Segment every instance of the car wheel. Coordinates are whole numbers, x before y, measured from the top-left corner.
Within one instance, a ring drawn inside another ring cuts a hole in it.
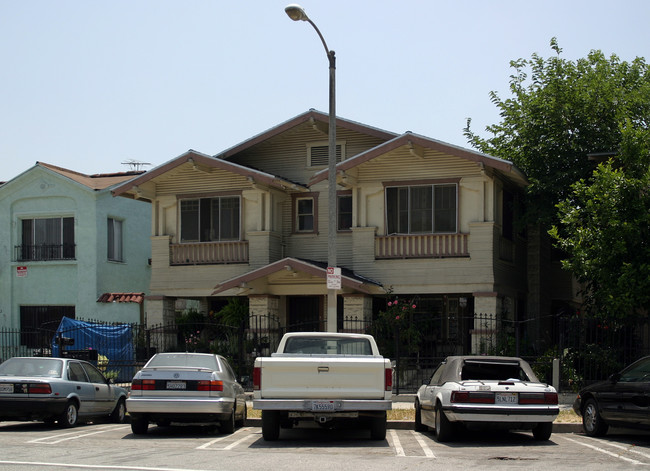
[[[426,431],[427,427],[426,426],[422,424],[421,415],[421,409],[419,401],[416,398],[415,405],[415,431],[422,432]]]
[[[273,441],[278,440],[279,436],[280,428],[280,413],[277,411],[270,411],[262,410],[262,433],[264,440],[269,441]]]
[[[452,440],[453,436],[453,425],[448,419],[441,408],[440,404],[437,404],[435,412],[435,437],[438,442],[446,442]]]
[[[75,401],[69,401],[66,406],[64,412],[59,416],[58,421],[59,426],[66,428],[73,427],[77,424],[78,418],[78,407]]]
[[[603,420],[598,410],[598,405],[594,399],[589,399],[584,406],[582,414],[582,419],[584,432],[589,436],[595,437],[605,435],[608,429],[608,425]]]
[[[235,430],[235,417],[236,405],[234,405],[228,419],[220,422],[220,429],[221,433],[228,434],[232,434]]]
[[[553,426],[553,422],[542,422],[544,423],[539,423],[534,427],[532,431],[534,439],[540,441],[544,441],[549,439],[552,433]]]
[[[370,424],[370,438],[377,441],[386,439],[387,420],[386,413],[384,412],[378,417],[372,417]]]
[[[132,417],[131,422],[131,429],[134,434],[139,435],[143,435],[147,433],[148,427],[148,419],[145,417]]]
[[[110,416],[111,422],[116,423],[120,423],[118,424],[124,423],[126,415],[126,408],[125,401],[122,397],[116,405]]]

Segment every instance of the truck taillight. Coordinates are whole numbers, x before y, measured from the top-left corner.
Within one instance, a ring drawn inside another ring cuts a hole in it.
[[[261,368],[259,367],[255,367],[253,371],[253,389],[256,390],[260,390],[261,386]]]
[[[131,390],[155,390],[155,380],[150,380],[134,379],[131,386]]]
[[[392,368],[386,368],[385,371],[385,391],[392,391],[392,374],[393,372]]]
[[[202,380],[198,381],[197,390],[200,391],[223,391],[223,381],[215,380]]]
[[[28,393],[31,394],[51,394],[52,392],[51,387],[49,383],[34,383],[28,385]]]

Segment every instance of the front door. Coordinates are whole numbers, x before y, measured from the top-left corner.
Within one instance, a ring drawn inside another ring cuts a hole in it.
[[[321,328],[323,315],[323,297],[319,296],[291,296],[287,298],[287,310],[288,314],[287,331],[311,331],[318,332],[324,330]]]

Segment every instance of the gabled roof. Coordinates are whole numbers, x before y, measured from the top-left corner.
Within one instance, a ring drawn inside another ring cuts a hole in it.
[[[312,109],[310,110],[261,133],[216,155],[217,158],[226,159],[253,146],[280,134],[303,123],[310,122],[329,125],[329,114]],[[398,135],[398,134],[339,117],[337,117],[336,122],[337,128],[339,127],[371,136],[387,140],[392,139]]]
[[[186,163],[203,167],[220,169],[248,177],[260,183],[279,188],[289,188],[299,191],[307,191],[306,187],[277,176],[248,167],[237,164],[190,149],[186,152],[178,157],[169,161],[122,185],[113,190],[112,193],[115,197],[121,195],[144,183],[148,182]]]
[[[303,272],[309,275],[323,278],[324,283],[327,276],[327,264],[320,262],[299,259],[288,257],[271,264],[217,284],[214,289],[212,296],[236,287],[242,284],[256,280],[284,270],[293,270],[299,272]],[[346,269],[342,269],[342,286],[351,288],[366,293],[374,292],[370,286],[381,287],[380,283],[355,274],[351,271]]]
[[[507,174],[511,174],[516,179],[526,181],[526,177],[509,161],[463,148],[437,140],[429,138],[411,132],[407,132],[375,147],[336,164],[337,172],[348,170],[401,147],[407,146],[417,152],[415,146],[429,149],[455,156],[495,169]],[[328,169],[326,168],[316,173],[309,182],[309,187],[328,178]]]
[[[57,174],[84,186],[92,190],[97,191],[106,189],[124,182],[144,173],[144,171],[133,171],[113,173],[88,175],[50,164],[42,162],[36,162],[35,166],[31,169],[38,167]]]

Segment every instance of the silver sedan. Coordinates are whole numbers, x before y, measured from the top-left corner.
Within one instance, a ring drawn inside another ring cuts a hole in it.
[[[239,384],[231,367],[223,356],[199,353],[160,353],[153,356],[142,369],[133,378],[131,391],[127,400],[127,406],[131,419],[131,427],[134,434],[146,434],[150,422],[163,426],[173,423],[217,423],[222,433],[233,433],[236,423],[243,424],[246,418],[246,399],[243,387]]]
[[[27,357],[13,357],[0,364],[0,420],[42,420],[48,423],[58,422],[60,426],[71,427],[82,421],[92,420],[98,418],[108,418],[117,423],[124,423],[126,390],[110,383],[96,367],[85,361],[63,358]]]

